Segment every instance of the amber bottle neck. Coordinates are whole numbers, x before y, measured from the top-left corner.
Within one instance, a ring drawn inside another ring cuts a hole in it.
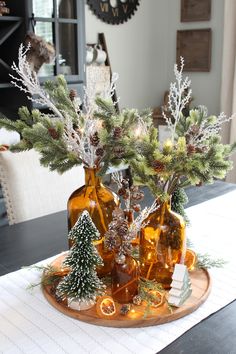
[[[100,186],[101,184],[101,178],[98,176],[97,175],[98,169],[96,168],[90,168],[84,167],[85,175],[85,185],[88,186]]]
[[[164,201],[160,201],[160,200],[158,197],[156,200],[157,205],[159,205],[160,209],[160,210],[164,211],[166,210],[170,210],[171,208],[171,197],[168,198],[168,199]]]

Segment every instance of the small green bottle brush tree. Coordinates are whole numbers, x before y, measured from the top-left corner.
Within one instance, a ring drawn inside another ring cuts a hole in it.
[[[103,264],[102,260],[92,242],[99,239],[99,233],[92,221],[88,212],[84,211],[79,218],[77,222],[71,230],[68,236],[69,239],[73,241],[73,245],[63,264],[64,266],[69,268],[70,270],[69,274],[64,277],[57,287],[57,296],[62,299],[68,299],[68,305],[72,302],[77,303],[79,309],[84,309],[93,305],[96,301],[96,297],[103,294],[105,287],[101,280],[99,279],[95,268]]]

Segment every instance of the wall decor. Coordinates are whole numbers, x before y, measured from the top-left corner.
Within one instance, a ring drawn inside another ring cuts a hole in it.
[[[211,0],[181,0],[181,22],[201,21],[205,21],[210,20],[211,14]]]
[[[87,2],[91,9],[98,18],[105,22],[109,24],[120,24],[129,20],[134,14],[139,4],[139,0],[87,0]]]
[[[210,28],[205,29],[181,30],[177,31],[177,42],[176,59],[178,64],[182,56],[185,62],[184,71],[196,71],[206,72],[210,71],[211,61],[211,44],[212,32]]]

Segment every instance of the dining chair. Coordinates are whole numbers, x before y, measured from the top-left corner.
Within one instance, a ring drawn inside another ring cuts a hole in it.
[[[0,152],[0,184],[1,184],[6,207],[8,220],[10,225],[67,209],[67,200],[72,192],[84,184],[84,171],[82,166],[75,167],[61,175],[55,171],[51,172],[48,168],[41,166],[39,160],[39,154],[33,150],[17,153],[12,153],[9,151]]]

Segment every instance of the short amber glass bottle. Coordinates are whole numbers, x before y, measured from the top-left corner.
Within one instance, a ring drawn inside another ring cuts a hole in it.
[[[140,264],[141,276],[147,279],[154,279],[162,284],[164,288],[169,288],[171,283],[174,266],[177,263],[184,263],[186,249],[186,245],[185,222],[181,216],[171,210],[170,204],[170,200],[159,204],[159,208],[150,215],[147,220],[148,224],[141,230],[140,241]]]
[[[98,269],[99,276],[107,275],[111,270],[112,266],[111,264],[114,258],[114,254],[104,248],[104,235],[108,228],[109,223],[112,221],[112,213],[115,207],[119,206],[119,199],[116,194],[102,184],[100,177],[96,175],[98,171],[96,168],[88,168],[84,167],[85,171],[85,185],[73,192],[68,201],[67,209],[68,211],[68,229],[70,230],[76,222],[79,216],[83,210],[87,210],[91,217],[100,234],[100,239],[95,243],[99,253],[103,259],[104,266]]]
[[[138,264],[134,258],[127,254],[123,262],[114,262],[114,264],[111,275],[112,281],[112,296],[114,300],[120,303],[128,303],[132,302],[133,297],[138,293],[139,269]]]

